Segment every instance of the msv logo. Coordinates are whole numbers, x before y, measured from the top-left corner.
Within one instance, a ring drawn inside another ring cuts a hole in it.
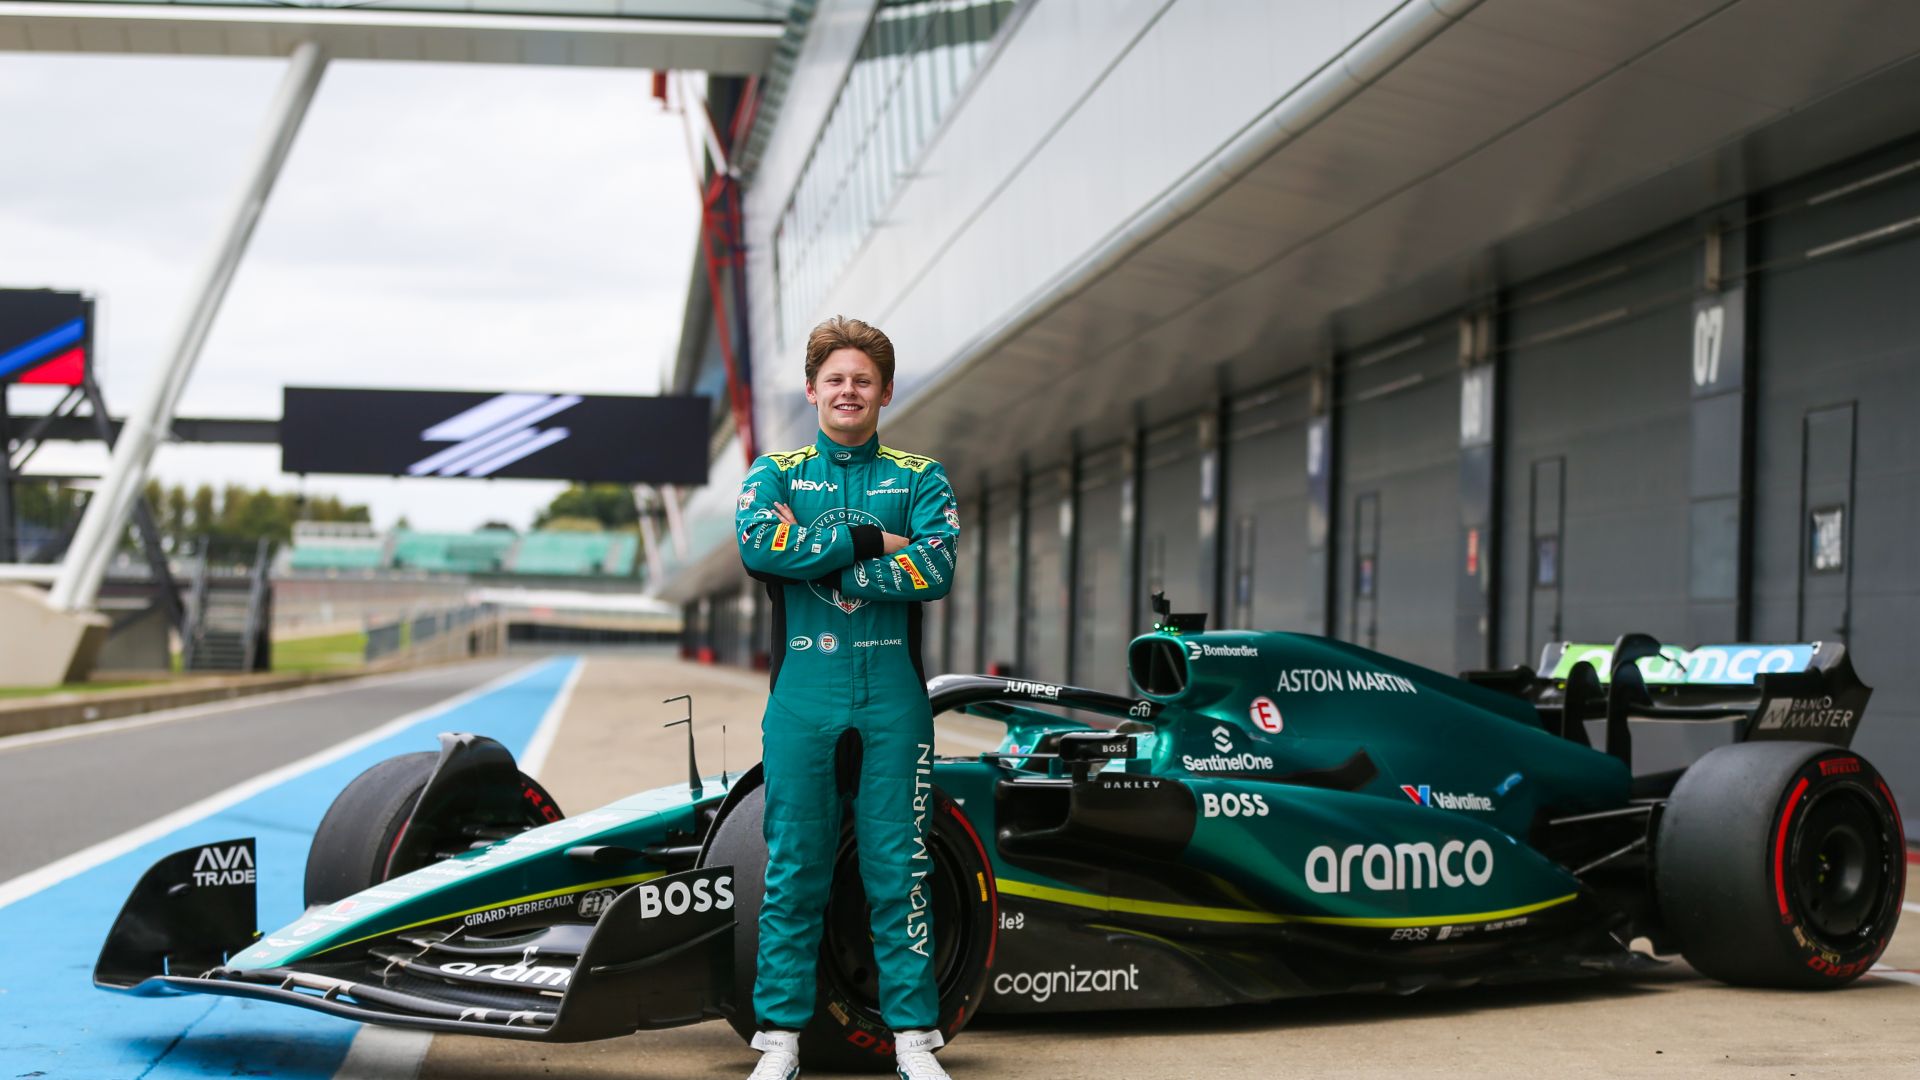
[[[538,431],[534,425],[582,402],[581,396],[519,393],[503,393],[422,431],[421,441],[456,443],[407,467],[409,476],[427,475],[483,477],[568,438],[570,431],[562,426]]]

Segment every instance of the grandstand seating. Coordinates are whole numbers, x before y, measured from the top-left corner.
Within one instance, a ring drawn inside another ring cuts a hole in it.
[[[391,568],[439,573],[494,573],[503,570],[508,552],[518,540],[514,533],[504,530],[484,530],[472,533],[442,533],[395,529]]]
[[[381,537],[362,525],[356,535],[337,535],[344,530],[297,529],[283,568],[288,571],[333,573],[390,570],[441,574],[576,577],[629,577],[633,575],[640,542],[635,532],[532,531],[522,536],[498,528],[469,533],[428,532],[399,528]]]

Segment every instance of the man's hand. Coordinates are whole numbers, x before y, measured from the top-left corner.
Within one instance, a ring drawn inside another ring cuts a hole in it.
[[[774,509],[780,521],[785,524],[792,525],[798,524],[789,507],[782,503],[774,502]]]
[[[910,538],[889,532],[883,532],[883,550],[886,555],[891,555],[903,549],[911,543]]]

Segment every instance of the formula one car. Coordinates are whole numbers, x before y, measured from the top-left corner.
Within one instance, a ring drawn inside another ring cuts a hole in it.
[[[1339,641],[1292,633],[1217,632],[1156,602],[1157,626],[1128,647],[1135,697],[1022,679],[947,674],[928,683],[934,707],[1002,722],[1007,734],[994,752],[924,761],[931,914],[943,1033],[950,1039],[977,1013],[1200,1006],[1349,991],[1391,991],[1631,970],[1656,962],[1628,945],[1638,937],[1727,983],[1808,989],[1841,986],[1868,970],[1887,944],[1903,906],[1904,836],[1893,796],[1872,765],[1848,748],[1869,696],[1840,645],[1706,646],[1682,653],[1635,634],[1609,645],[1549,645],[1541,667],[1449,677]],[[306,913],[263,936],[255,932],[252,840],[206,845],[164,858],[142,879],[109,935],[94,975],[99,986],[141,994],[200,992],[278,1001],[372,1023],[553,1042],[590,1039],[725,1016],[744,1037],[756,1027],[749,1003],[765,857],[759,773],[701,778],[691,759],[688,785],[650,791],[569,819],[498,743],[450,734],[439,751],[402,755],[373,767],[345,788],[319,827],[305,873]],[[850,828],[841,842],[820,961],[820,1003],[803,1052],[820,1067],[888,1067],[891,1040],[876,1011],[876,970]],[[1633,736],[1650,718],[1726,741],[1683,768],[1633,773]]]

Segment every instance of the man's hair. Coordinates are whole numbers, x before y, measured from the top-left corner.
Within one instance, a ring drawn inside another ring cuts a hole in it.
[[[842,348],[853,348],[865,353],[878,368],[883,387],[892,384],[895,367],[894,349],[890,339],[882,331],[860,320],[834,316],[818,324],[808,335],[805,359],[805,376],[808,384],[812,386],[820,368],[831,354]]]

